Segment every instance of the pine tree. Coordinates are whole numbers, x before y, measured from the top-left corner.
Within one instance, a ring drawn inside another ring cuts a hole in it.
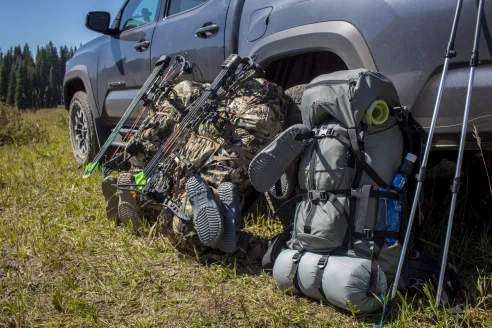
[[[13,51],[11,47],[4,56],[3,61],[7,72],[7,76],[10,76],[10,72],[13,64]],[[8,89],[8,82],[7,84],[7,89],[5,89],[5,95]],[[8,81],[8,78],[7,79]]]
[[[15,92],[17,79],[16,78],[17,74],[16,65],[14,64],[11,69],[10,71],[8,87],[7,98],[6,100],[9,105],[13,106],[15,103]]]
[[[14,47],[14,52],[13,57],[14,55],[14,60],[18,60],[22,55],[22,51],[20,45],[18,45]]]
[[[14,47],[10,47],[6,52],[0,51],[0,102],[6,102],[12,105],[16,105],[20,108],[54,107],[62,103],[62,99],[63,79],[65,74],[66,64],[77,51],[77,47],[70,47],[70,49],[66,46],[55,47],[53,43],[49,42],[45,47],[38,47],[34,58],[27,43],[22,47],[18,45]]]
[[[16,82],[15,93],[14,100],[15,98],[15,105],[20,109],[27,109],[31,107],[31,91],[29,78],[28,67],[29,63],[27,59],[26,60],[20,61],[17,66]]]
[[[60,78],[59,61],[57,48],[50,41],[46,48],[47,65],[49,65],[49,73],[48,86],[50,90],[50,94],[48,100],[48,107],[56,107],[60,102],[61,97],[58,86]]]
[[[6,102],[7,98],[8,89],[9,77],[4,59],[0,65],[0,103]]]
[[[58,83],[60,86],[63,84],[63,80],[65,73],[66,64],[68,60],[68,50],[66,46],[62,46],[63,47],[60,47],[59,55],[60,53],[59,60],[59,71],[60,73]]]
[[[8,93],[9,85],[10,72],[12,63],[12,51],[11,49],[6,51],[8,52],[3,56],[1,68],[0,66],[0,102],[6,102]]]
[[[48,77],[45,73],[46,62],[45,51],[43,47],[37,50],[36,59],[36,66],[35,70],[36,80],[36,86],[38,97],[38,101],[39,107],[46,107],[46,89],[47,81],[46,83]]]
[[[54,81],[54,70],[52,66],[51,67],[49,73],[49,77],[48,84],[46,90],[46,107],[50,108],[54,107],[54,98],[53,96],[55,91],[53,87]]]
[[[27,61],[28,64],[34,64],[34,63],[30,49],[28,44],[26,43],[23,48],[22,55],[22,60]]]

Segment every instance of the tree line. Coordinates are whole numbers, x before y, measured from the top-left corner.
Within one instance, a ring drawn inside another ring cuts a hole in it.
[[[22,49],[20,45],[8,49],[4,54],[0,49],[0,103],[5,103],[23,109],[52,108],[62,104],[62,87],[66,63],[74,54],[78,49],[61,45],[58,50],[51,41],[44,47],[38,47],[34,59],[27,42]]]

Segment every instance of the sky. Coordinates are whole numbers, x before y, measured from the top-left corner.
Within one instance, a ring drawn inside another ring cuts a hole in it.
[[[106,11],[110,13],[112,21],[125,0],[0,0],[0,43],[0,47],[4,53],[11,46],[29,44],[31,52],[35,55],[37,45],[43,46],[52,41],[55,46],[66,45],[79,47],[80,43],[84,44],[100,35],[87,29],[84,25],[86,14],[90,11]]]

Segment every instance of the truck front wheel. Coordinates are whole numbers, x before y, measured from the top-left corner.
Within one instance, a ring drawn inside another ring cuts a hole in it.
[[[73,154],[77,162],[81,165],[85,165],[89,163],[95,155],[97,147],[97,139],[93,119],[88,100],[87,93],[80,91],[75,93],[71,101],[69,109],[69,130],[71,143]]]

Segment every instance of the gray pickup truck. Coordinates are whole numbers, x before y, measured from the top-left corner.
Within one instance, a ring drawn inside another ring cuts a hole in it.
[[[295,91],[318,75],[346,69],[364,68],[381,71],[395,83],[403,104],[409,107],[423,127],[429,126],[455,8],[455,1],[449,0],[416,1],[400,0],[135,0],[126,0],[112,24],[108,13],[96,12],[88,14],[87,27],[104,35],[84,45],[67,64],[64,86],[64,102],[70,113],[70,133],[74,155],[80,164],[87,163],[107,137],[150,73],[155,62],[163,54],[171,56],[187,52],[189,61],[195,65],[195,80],[212,81],[220,69],[220,65],[229,54],[236,53],[242,56],[257,56],[257,62],[265,69],[268,80]],[[477,6],[477,1],[469,0],[464,3],[456,44],[457,57],[453,59],[444,94],[434,144],[436,149],[451,149],[457,147],[464,105]],[[476,73],[470,119],[481,133],[483,147],[492,148],[492,42],[488,22],[492,23],[492,0],[485,3],[486,17],[482,32],[480,55],[481,64]],[[474,147],[475,140],[470,136],[467,146]]]

